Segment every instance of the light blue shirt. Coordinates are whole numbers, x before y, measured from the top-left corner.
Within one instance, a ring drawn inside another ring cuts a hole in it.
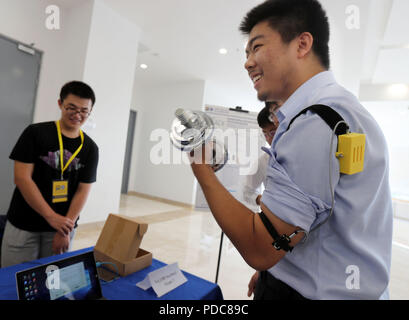
[[[267,171],[266,187],[262,196],[262,202],[278,217],[288,223],[309,231],[329,215],[332,201],[329,183],[330,142],[333,138],[333,148],[331,152],[332,170],[332,184],[335,191],[335,201],[333,214],[325,224],[309,234],[305,241],[301,242],[269,271],[272,275],[286,283],[308,299],[389,299],[388,287],[391,259],[393,214],[389,180],[389,162],[386,142],[382,132],[375,120],[351,93],[336,83],[332,73],[327,71],[316,75],[298,88],[279,110],[277,115],[280,123],[269,152],[271,157]],[[316,114],[310,111],[298,117],[286,133],[289,122],[302,110],[314,104],[328,105],[340,114],[348,124],[351,132],[364,133],[366,137],[364,171],[353,175],[339,174],[339,162],[335,157],[337,146],[337,139],[328,125]]]

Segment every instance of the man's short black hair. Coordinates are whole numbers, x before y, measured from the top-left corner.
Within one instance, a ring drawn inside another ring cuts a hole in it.
[[[267,21],[272,29],[278,32],[281,36],[283,42],[288,43],[304,32],[309,32],[313,37],[313,44],[312,49],[324,67],[328,70],[330,66],[329,49],[330,28],[327,15],[318,0],[268,0],[257,6],[247,13],[239,28],[242,33],[249,35],[254,26],[261,22]]]
[[[260,128],[265,128],[273,123],[270,120],[271,108],[276,109],[277,109],[278,105],[277,102],[267,102],[266,101],[265,106],[258,114],[257,119],[258,124]]]
[[[70,94],[72,94],[81,98],[86,99],[91,99],[92,103],[92,107],[94,105],[96,100],[94,92],[90,86],[83,82],[79,81],[72,81],[67,83],[62,87],[62,88],[60,92],[60,100],[62,101]]]

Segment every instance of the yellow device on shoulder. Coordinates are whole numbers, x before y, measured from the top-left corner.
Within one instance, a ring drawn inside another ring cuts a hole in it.
[[[296,118],[310,110],[318,114],[328,125],[332,129],[334,134],[338,137],[338,148],[335,156],[340,162],[340,173],[351,175],[364,171],[365,138],[365,134],[359,133],[351,133],[349,130],[349,126],[339,114],[329,106],[323,105],[313,105],[303,110],[291,120],[288,126],[287,131]],[[331,151],[332,149],[332,140],[331,141]]]
[[[365,134],[355,133],[348,133],[343,135],[339,135],[338,140],[338,152],[336,152],[336,156],[339,160],[340,166],[340,172],[345,174],[352,175],[363,171],[364,167],[365,143]]]

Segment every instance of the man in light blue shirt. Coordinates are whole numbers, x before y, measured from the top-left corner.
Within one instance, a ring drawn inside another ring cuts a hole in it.
[[[329,68],[329,29],[327,17],[317,0],[269,0],[250,11],[242,22],[241,31],[249,36],[246,52],[247,60],[245,66],[261,101],[285,100],[277,115],[280,123],[268,153],[270,158],[265,189],[261,201],[261,209],[279,235],[290,235],[296,233],[291,239],[292,251],[278,250],[272,246],[273,238],[260,217],[236,201],[219,182],[208,165],[193,163],[192,168],[203,190],[215,219],[249,265],[261,272],[255,287],[255,299],[387,299],[391,257],[392,233],[392,208],[388,177],[389,166],[385,139],[376,122],[352,94],[337,84]],[[288,129],[291,120],[307,107],[317,104],[326,105],[338,112],[349,126],[351,132],[366,134],[364,171],[351,175],[340,174],[339,161],[335,156],[338,141],[331,128],[313,111],[308,111],[297,118]],[[334,205],[331,217],[326,221],[331,211],[333,195]]]
[[[269,270],[272,275],[286,283],[306,297],[318,299],[375,299],[388,297],[387,288],[390,269],[392,234],[392,207],[388,179],[388,163],[385,140],[376,122],[366,110],[362,107],[354,96],[337,84],[331,72],[327,71],[318,74],[303,84],[286,102],[277,114],[280,124],[271,148],[271,156],[267,177],[267,185],[261,201],[274,212],[276,216],[291,224],[309,231],[329,216],[331,205],[331,193],[329,183],[329,153],[332,161],[332,188],[335,192],[335,202],[333,215],[321,227],[310,233],[306,241],[297,245],[297,248]],[[337,146],[336,137],[326,123],[316,114],[310,111],[296,119],[286,133],[290,120],[306,107],[315,104],[328,105],[340,114],[348,124],[352,132],[362,133],[366,134],[366,143],[364,171],[353,175],[339,174],[339,162],[335,157]],[[330,137],[334,138],[333,148],[330,152]]]

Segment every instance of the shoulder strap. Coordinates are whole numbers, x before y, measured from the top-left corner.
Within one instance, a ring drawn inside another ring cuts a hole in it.
[[[333,131],[335,127],[340,121],[345,121],[335,110],[328,106],[324,105],[313,105],[303,110],[292,119],[286,131],[288,131],[290,127],[296,118],[305,113],[309,110],[311,110],[318,114],[328,125]],[[338,136],[342,134],[346,134],[349,129],[347,123],[341,123],[337,128],[335,134]]]

